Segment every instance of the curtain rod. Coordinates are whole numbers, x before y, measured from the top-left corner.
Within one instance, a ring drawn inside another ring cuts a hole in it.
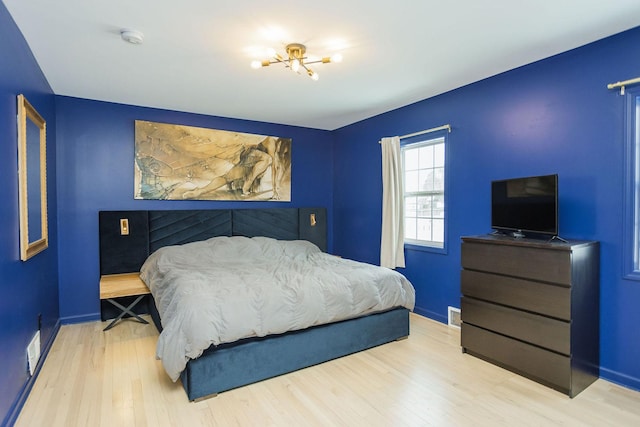
[[[640,77],[632,79],[608,84],[607,87],[608,89],[612,89],[620,87],[620,94],[624,96],[625,86],[633,84],[640,83]]]
[[[399,137],[399,139],[404,139],[420,135],[429,133],[443,130],[447,130],[450,134],[451,128],[450,124],[446,124],[441,126],[428,129],[405,135]]]
[[[429,133],[443,130],[447,130],[450,134],[451,130],[451,126],[448,124],[441,126],[409,134],[401,136],[398,138],[403,139],[409,138],[411,137]]]

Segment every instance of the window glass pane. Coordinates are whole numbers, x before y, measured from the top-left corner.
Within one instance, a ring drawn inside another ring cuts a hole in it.
[[[434,169],[433,173],[434,179],[433,189],[436,191],[444,191],[444,167]]]
[[[417,202],[418,208],[417,215],[415,216],[422,217],[431,217],[431,199],[430,195],[425,197],[417,197]]]
[[[438,242],[444,242],[444,220],[442,219],[434,219],[433,222],[433,238],[432,236],[433,241]]]
[[[418,169],[419,162],[418,159],[418,149],[408,149],[404,150],[404,163],[405,171],[414,170]]]
[[[432,220],[419,218],[417,220],[417,240],[424,240],[428,241],[432,240],[431,237],[431,226]]]
[[[440,194],[438,195],[434,195],[433,198],[433,204],[432,209],[434,219],[435,218],[444,218],[444,195]]]
[[[445,156],[444,143],[439,143],[434,146],[434,166],[437,167],[444,167],[445,163]]]
[[[405,197],[405,217],[416,217],[417,215],[416,209],[417,209],[416,203],[417,199],[416,197]]]
[[[434,150],[433,145],[423,146],[423,147],[419,148],[419,166],[421,169],[428,168],[433,168],[434,165],[433,160],[434,154]]]
[[[419,191],[420,177],[420,171],[407,171],[405,174],[404,191],[410,193],[414,192]]]
[[[419,182],[420,186],[419,191],[432,191],[434,187],[434,178],[433,169],[428,169],[424,170],[422,168],[419,172]]]
[[[405,239],[411,239],[413,240],[417,239],[416,230],[416,219],[414,218],[405,217],[405,222],[404,227],[405,233]]]

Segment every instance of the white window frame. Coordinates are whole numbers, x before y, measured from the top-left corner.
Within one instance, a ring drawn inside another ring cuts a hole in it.
[[[401,141],[402,168],[403,172],[404,188],[403,200],[404,206],[404,219],[405,239],[404,237],[405,248],[442,252],[446,251],[447,233],[447,194],[448,180],[447,176],[448,164],[447,134],[444,132],[440,133],[420,136]],[[412,191],[412,186],[407,181],[407,177],[408,167],[405,163],[405,151],[413,149],[417,149],[422,147],[438,145],[442,143],[444,159],[442,166],[443,170],[442,177],[444,181],[442,190]],[[416,211],[415,216],[411,215],[414,211],[407,209],[407,197],[431,197],[440,195],[444,204],[442,208],[442,241],[430,239],[421,239],[407,238],[410,228],[408,218],[414,219],[419,218],[430,220],[441,219],[432,212],[427,216],[421,216]]]
[[[623,273],[625,278],[640,281],[640,87],[626,89],[624,118],[625,132],[625,153],[624,200],[623,242],[624,254],[624,260]]]

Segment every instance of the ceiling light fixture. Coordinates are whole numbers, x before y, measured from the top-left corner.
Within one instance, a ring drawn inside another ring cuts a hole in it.
[[[338,63],[342,61],[342,55],[339,53],[329,57],[324,57],[318,60],[308,61],[309,57],[305,56],[306,52],[306,48],[303,44],[295,43],[291,43],[286,46],[286,57],[275,52],[269,55],[273,58],[265,60],[254,60],[251,64],[252,68],[257,69],[268,66],[272,64],[280,63],[295,72],[300,73],[303,69],[312,80],[317,81],[320,76],[307,65],[319,63],[325,64],[333,62]]]
[[[142,44],[144,36],[142,32],[134,30],[123,29],[120,32],[122,39],[127,42],[133,44]]]

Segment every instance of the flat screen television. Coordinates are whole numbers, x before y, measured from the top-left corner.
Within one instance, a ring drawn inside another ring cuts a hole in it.
[[[491,229],[501,232],[510,232],[516,237],[523,237],[526,233],[558,236],[558,174],[548,175],[516,178],[492,181],[491,194]]]

